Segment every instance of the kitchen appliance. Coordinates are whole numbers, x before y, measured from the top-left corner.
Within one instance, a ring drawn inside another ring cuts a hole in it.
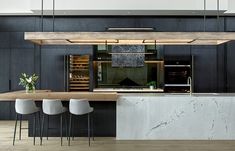
[[[193,69],[193,65],[192,60],[194,59],[189,59],[187,60],[166,60],[165,63],[164,68],[165,66],[165,92],[183,92],[181,93],[187,92],[191,92],[192,90]]]

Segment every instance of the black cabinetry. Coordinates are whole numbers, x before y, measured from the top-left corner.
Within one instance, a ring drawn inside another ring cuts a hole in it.
[[[0,17],[0,93],[19,90],[23,88],[18,85],[19,81],[19,77],[22,72],[28,73],[29,74],[34,73],[36,68],[38,69],[39,63],[35,61],[35,48],[33,44],[24,40],[24,31],[35,31],[35,17]],[[0,101],[0,120],[8,120],[15,119],[15,105],[14,101]]]

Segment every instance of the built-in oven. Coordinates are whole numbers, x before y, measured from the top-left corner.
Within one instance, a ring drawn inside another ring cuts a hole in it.
[[[165,66],[164,64],[165,70],[165,92],[189,92],[190,90],[192,74],[192,66],[191,61],[165,61]]]

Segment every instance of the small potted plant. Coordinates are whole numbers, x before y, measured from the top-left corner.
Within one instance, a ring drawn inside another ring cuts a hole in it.
[[[150,89],[153,90],[155,87],[156,89],[156,81],[152,81],[148,83],[147,82],[147,87],[148,85]]]
[[[21,85],[26,89],[26,93],[31,93],[35,92],[35,85],[38,79],[38,78],[39,77],[34,74],[31,76],[24,73],[22,73],[20,79],[19,85]]]

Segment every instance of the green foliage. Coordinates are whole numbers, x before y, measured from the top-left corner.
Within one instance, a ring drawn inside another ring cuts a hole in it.
[[[156,88],[157,83],[155,82],[157,81],[152,81],[148,83],[147,82],[147,86],[154,86]]]
[[[36,83],[39,77],[34,74],[31,76],[24,73],[22,73],[20,79],[19,85],[21,85],[26,88],[27,87],[31,87],[35,86]]]

